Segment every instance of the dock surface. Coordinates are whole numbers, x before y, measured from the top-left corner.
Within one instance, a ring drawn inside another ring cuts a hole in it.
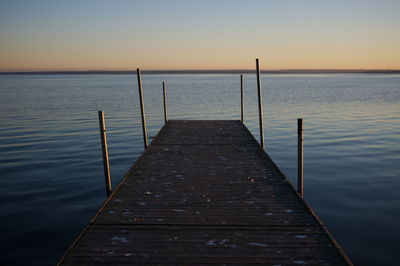
[[[305,264],[326,265],[351,265],[351,263],[323,225],[242,123],[237,121],[192,120],[194,121],[169,120],[154,139],[148,148],[136,162],[93,219],[60,261],[59,265],[94,265],[101,264],[124,265],[133,264],[184,265],[225,264],[301,265]]]

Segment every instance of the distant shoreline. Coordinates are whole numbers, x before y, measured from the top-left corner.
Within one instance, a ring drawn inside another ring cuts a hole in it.
[[[400,70],[358,70],[324,69],[311,69],[307,70],[297,69],[290,69],[286,70],[262,70],[261,73],[268,74],[347,74],[363,73],[370,74],[400,74]],[[0,75],[25,74],[136,74],[136,70],[89,70],[87,71],[8,71],[0,72]],[[256,70],[142,70],[141,73],[144,74],[254,74]]]

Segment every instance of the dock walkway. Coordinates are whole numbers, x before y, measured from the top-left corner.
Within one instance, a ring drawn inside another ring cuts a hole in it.
[[[207,264],[249,264],[284,265],[312,264],[319,265],[352,265],[349,260],[318,219],[243,124],[239,121],[196,120],[192,121],[170,120],[161,130],[82,233],[60,261],[59,265],[86,265],[109,264],[117,265],[140,264],[180,265]]]

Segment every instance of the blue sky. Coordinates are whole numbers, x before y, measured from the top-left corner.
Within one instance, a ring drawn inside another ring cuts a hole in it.
[[[138,66],[150,69],[233,69],[253,67],[255,56],[268,63],[264,68],[278,69],[293,68],[357,68],[400,69],[400,33],[400,1],[226,1],[222,0],[206,1],[183,0],[167,1],[103,1],[99,0],[77,1],[16,1],[0,1],[0,70],[75,69],[134,69]]]

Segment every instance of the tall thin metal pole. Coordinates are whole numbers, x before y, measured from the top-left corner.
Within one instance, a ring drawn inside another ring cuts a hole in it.
[[[297,122],[298,144],[298,190],[299,194],[303,197],[304,193],[304,177],[303,156],[303,119],[299,118]]]
[[[142,85],[141,78],[140,69],[137,69],[137,73],[138,87],[140,103],[141,113],[142,126],[144,143],[144,148],[146,149],[148,145],[147,132],[146,127],[146,123],[144,105],[143,94],[142,89]]]
[[[166,94],[166,89],[165,82],[162,82],[163,90],[163,95],[164,111],[164,118],[166,124],[167,122],[167,109]]]
[[[112,190],[111,181],[110,170],[109,161],[108,150],[106,132],[106,127],[105,123],[104,112],[102,111],[98,111],[99,121],[101,140],[102,148],[103,162],[105,178],[105,185],[107,197],[111,194]]]
[[[258,98],[259,116],[260,134],[260,144],[263,149],[264,147],[264,140],[263,121],[262,102],[262,94],[261,87],[260,74],[259,63],[259,59],[256,59],[256,70],[257,80]]]
[[[244,118],[244,110],[243,95],[243,76],[241,73],[240,78],[240,83],[241,99],[241,121],[243,124]]]

